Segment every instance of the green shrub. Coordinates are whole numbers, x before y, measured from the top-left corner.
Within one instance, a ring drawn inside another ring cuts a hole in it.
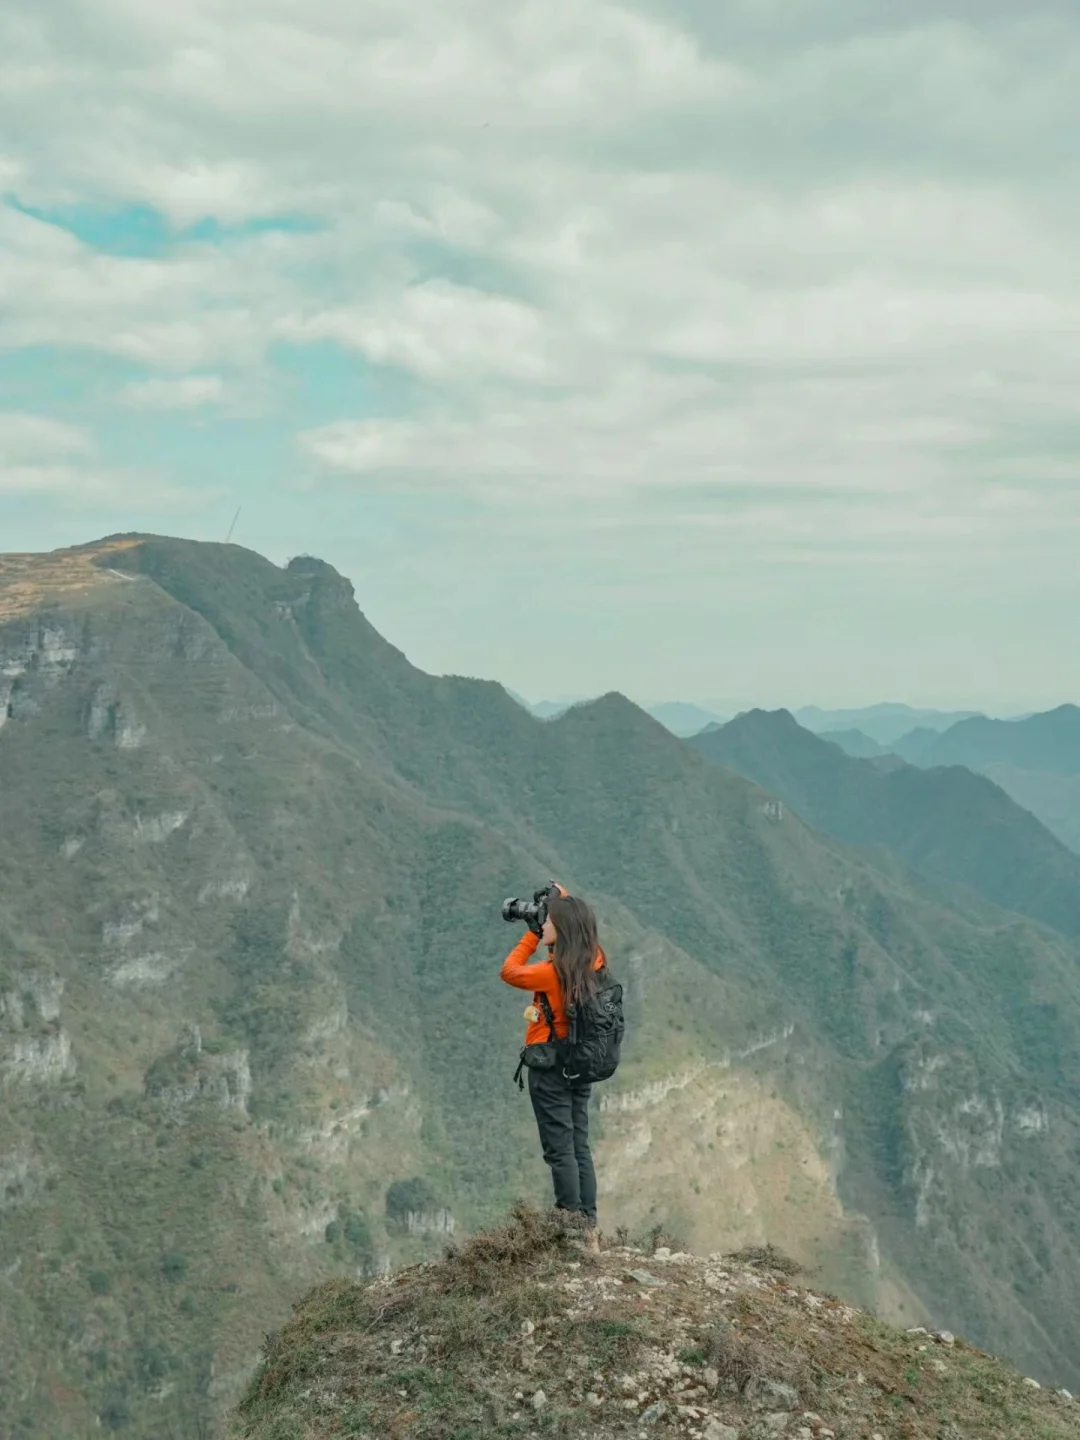
[[[108,1295],[112,1289],[112,1282],[111,1275],[105,1270],[93,1270],[88,1273],[87,1280],[91,1293],[95,1295]]]
[[[173,1358],[168,1348],[160,1343],[143,1341],[135,1348],[134,1361],[135,1371],[143,1387],[148,1390],[161,1382],[173,1366]]]
[[[186,1274],[188,1267],[188,1261],[186,1256],[178,1252],[167,1252],[162,1259],[162,1271],[166,1279],[172,1282],[176,1282]]]
[[[356,1249],[370,1251],[372,1247],[372,1239],[369,1225],[365,1217],[357,1212],[348,1212],[344,1217],[344,1238],[349,1245]]]
[[[131,1421],[131,1413],[123,1390],[118,1387],[110,1387],[105,1396],[99,1415],[102,1425],[109,1430],[118,1431],[127,1427]]]
[[[386,1197],[386,1212],[389,1219],[403,1224],[409,1213],[420,1212],[428,1212],[439,1208],[439,1202],[430,1184],[420,1176],[396,1181],[389,1186]]]

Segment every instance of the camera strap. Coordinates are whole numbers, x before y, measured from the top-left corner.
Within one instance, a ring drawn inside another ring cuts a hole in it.
[[[537,997],[549,1028],[549,1043],[555,1043],[557,1038],[556,1033],[554,1015],[549,999],[545,993],[539,992]]]

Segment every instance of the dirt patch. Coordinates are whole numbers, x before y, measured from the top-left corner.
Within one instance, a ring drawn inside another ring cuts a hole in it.
[[[0,623],[62,600],[69,601],[74,595],[110,584],[131,583],[131,577],[111,574],[108,569],[108,557],[141,543],[135,538],[108,541],[89,546],[44,553],[24,553],[0,555]]]

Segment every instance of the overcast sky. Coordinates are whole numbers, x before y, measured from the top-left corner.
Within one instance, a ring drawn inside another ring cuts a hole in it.
[[[532,698],[620,689],[638,699],[842,705],[897,698],[924,704],[1037,707],[1080,698],[1080,9],[1075,0],[866,0],[650,0],[624,5],[587,0],[182,0],[4,0],[0,19],[0,551],[46,549],[130,529],[223,539],[239,505],[235,540],[278,560],[311,551],[347,573],[370,619],[424,669],[495,676]]]

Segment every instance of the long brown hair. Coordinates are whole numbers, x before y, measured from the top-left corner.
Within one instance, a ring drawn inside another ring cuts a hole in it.
[[[597,958],[606,963],[598,941],[598,929],[595,914],[589,905],[578,897],[555,895],[549,901],[549,914],[556,931],[556,940],[552,952],[552,958],[562,993],[564,1006],[578,1005],[584,999],[593,995],[597,987]]]

